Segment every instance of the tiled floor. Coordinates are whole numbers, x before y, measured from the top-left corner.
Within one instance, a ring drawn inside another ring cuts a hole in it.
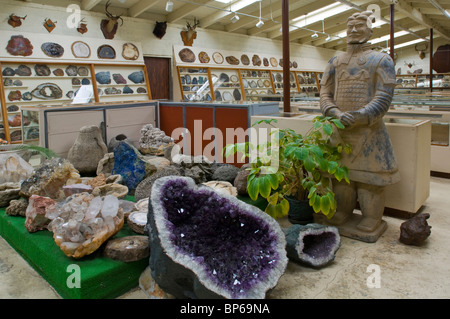
[[[421,247],[409,246],[399,243],[400,225],[404,220],[387,216],[383,218],[388,222],[388,229],[376,243],[366,243],[343,237],[334,262],[319,270],[309,268],[290,262],[284,274],[269,297],[278,299],[347,298],[388,298],[397,299],[404,298],[437,299],[450,297],[450,179],[432,177],[430,195],[421,211],[432,215],[427,221],[432,228],[431,235]],[[0,298],[61,298],[48,283],[14,251],[4,239],[0,237]],[[149,297],[138,287],[120,297],[141,299]],[[379,281],[374,280],[378,274]]]

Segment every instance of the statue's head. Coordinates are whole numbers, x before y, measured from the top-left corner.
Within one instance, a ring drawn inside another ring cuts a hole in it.
[[[348,18],[347,23],[347,44],[356,44],[363,43],[367,42],[370,38],[372,34],[372,19],[371,15],[374,13],[371,11],[366,11],[360,12],[354,14]]]

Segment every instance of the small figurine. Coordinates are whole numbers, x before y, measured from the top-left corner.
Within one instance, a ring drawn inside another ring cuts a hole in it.
[[[43,24],[45,28],[46,28],[49,33],[53,31],[53,30],[56,26],[57,21],[54,22],[50,19],[45,19],[44,24]]]

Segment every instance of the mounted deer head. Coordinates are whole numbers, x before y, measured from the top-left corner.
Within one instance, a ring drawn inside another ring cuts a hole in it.
[[[105,38],[108,39],[113,39],[118,28],[119,20],[121,20],[121,27],[123,24],[123,20],[120,15],[115,15],[111,14],[108,10],[108,8],[110,4],[110,0],[108,0],[105,6],[105,11],[107,18],[108,19],[105,19],[101,20],[101,29]]]
[[[13,28],[18,27],[22,25],[22,21],[20,20],[26,20],[24,19],[28,16],[20,17],[14,14],[11,14],[9,17],[8,24],[10,24]]]
[[[161,22],[156,21],[156,24],[153,31],[153,34],[160,39],[166,34],[167,26],[167,21]]]
[[[420,59],[424,59],[425,57],[425,52],[428,48],[428,44],[426,43],[420,43],[415,45],[415,49],[418,53],[419,51],[419,57]]]
[[[195,30],[198,25],[199,25],[199,21],[195,18],[194,19],[194,24],[191,26],[188,20],[186,23],[186,30],[181,31],[181,35],[184,45],[188,46],[192,46],[193,42],[196,37],[196,32]]]
[[[415,61],[411,62],[413,63],[404,61],[404,64],[410,68],[413,66],[415,66]]]

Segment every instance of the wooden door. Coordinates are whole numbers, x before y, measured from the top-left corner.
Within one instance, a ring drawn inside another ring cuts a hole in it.
[[[152,57],[144,57],[144,60],[147,70],[152,99],[158,100],[163,99],[170,100],[171,98],[170,62],[170,58]]]

